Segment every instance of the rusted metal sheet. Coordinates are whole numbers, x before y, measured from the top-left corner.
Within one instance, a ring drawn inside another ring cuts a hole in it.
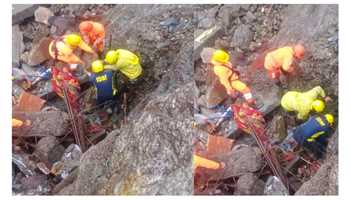
[[[232,148],[234,140],[230,139],[220,136],[209,135],[207,145],[207,156],[213,156],[222,154],[226,154],[230,152]]]
[[[23,91],[20,96],[18,102],[18,103],[14,108],[15,111],[28,112],[37,112],[41,110],[46,101],[37,96],[31,94]]]

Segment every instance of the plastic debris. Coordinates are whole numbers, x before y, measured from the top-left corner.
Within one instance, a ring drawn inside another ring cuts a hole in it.
[[[208,116],[201,114],[197,114],[199,113],[194,114],[194,117],[196,124],[200,125],[209,123],[212,124],[216,124],[222,121],[230,119],[232,116],[232,110],[230,106],[229,108],[225,109],[227,110],[217,112],[209,115],[210,116]]]
[[[64,179],[69,176],[69,175],[74,169],[80,165],[80,158],[82,154],[82,152],[79,146],[75,144],[71,144],[65,151],[65,152],[62,157],[61,161],[59,161],[53,164],[53,166],[50,172],[56,175],[59,175]]]
[[[28,156],[18,154],[14,153],[12,155],[12,161],[20,170],[23,174],[27,177],[35,175],[35,168],[32,164],[28,157]]]
[[[280,179],[275,176],[270,176],[267,181],[265,185],[264,192],[265,195],[289,195],[289,193],[287,189],[280,180]]]

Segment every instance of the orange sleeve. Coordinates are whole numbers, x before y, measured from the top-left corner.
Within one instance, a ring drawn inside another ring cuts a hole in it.
[[[282,69],[287,72],[291,72],[292,70],[292,68],[293,58],[294,60],[293,55],[289,54],[287,55],[285,55],[282,66]]]

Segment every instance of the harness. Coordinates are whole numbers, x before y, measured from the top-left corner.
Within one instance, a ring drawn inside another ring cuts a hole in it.
[[[228,81],[231,82],[233,75],[236,74],[238,76],[240,76],[240,72],[238,70],[232,69],[234,68],[230,65],[226,64],[222,64],[218,66],[226,67],[225,68],[230,70],[231,71],[231,75],[228,77]],[[231,84],[230,83],[231,89],[234,89]]]

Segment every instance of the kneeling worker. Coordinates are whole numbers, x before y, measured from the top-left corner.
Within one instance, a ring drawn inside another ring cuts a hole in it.
[[[300,120],[305,120],[308,116],[310,112],[311,111],[315,111],[319,113],[323,111],[325,107],[325,104],[323,100],[317,99],[319,96],[326,100],[330,97],[326,97],[324,90],[319,86],[318,86],[306,92],[304,92],[290,91],[283,95],[282,99],[281,100],[281,106],[287,111],[294,111],[298,113],[296,117]]]
[[[90,82],[92,82],[94,85],[96,89],[97,97],[97,103],[98,105],[108,102],[106,101],[111,101],[116,102],[116,98],[117,90],[115,86],[115,78],[112,70],[104,70],[103,60],[97,60],[92,63],[92,74],[89,74]]]

